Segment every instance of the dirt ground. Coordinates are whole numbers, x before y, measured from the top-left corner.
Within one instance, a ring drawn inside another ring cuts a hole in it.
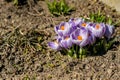
[[[3,0],[0,0],[0,80],[120,80],[120,46],[119,44],[105,54],[100,56],[89,56],[83,59],[82,60],[78,59],[71,58],[65,55],[62,55],[60,52],[50,49],[47,45],[48,42],[54,39],[55,34],[54,30],[54,26],[58,24],[63,21],[67,21],[71,18],[82,17],[86,17],[91,13],[97,13],[99,9],[104,15],[111,17],[114,22],[114,23],[119,21],[120,19],[120,15],[118,14],[117,14],[116,10],[109,7],[104,4],[98,0],[66,0],[69,5],[73,6],[77,9],[71,13],[71,15],[62,16],[56,17],[50,14],[50,13],[44,0],[40,0],[37,4],[30,7],[30,6],[25,5],[21,7],[15,6],[14,6],[12,2],[8,3]],[[24,35],[28,33],[32,30],[36,30],[41,37],[42,39],[40,43],[41,49],[37,51],[34,51],[34,49],[27,50],[26,52],[23,52],[23,48],[22,50],[16,45],[18,44],[13,44],[18,40],[22,39],[20,36],[20,39],[14,37],[12,41],[12,37],[8,38],[9,34],[13,33],[17,28],[20,33],[20,34]],[[120,42],[120,24],[117,24],[115,32],[116,37]],[[8,39],[8,41],[11,40],[10,42],[5,41],[4,39]]]

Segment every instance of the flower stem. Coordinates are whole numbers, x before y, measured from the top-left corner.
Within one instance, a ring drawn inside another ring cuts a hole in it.
[[[63,49],[63,51],[66,55],[68,52],[68,50],[67,49]]]
[[[72,47],[72,51],[74,54],[75,50],[74,51],[75,47],[74,49],[75,45],[74,44]]]
[[[82,60],[82,52],[83,54],[82,48],[79,48],[79,56]]]
[[[78,50],[79,46],[77,44],[76,47],[76,54],[79,59],[79,55]]]

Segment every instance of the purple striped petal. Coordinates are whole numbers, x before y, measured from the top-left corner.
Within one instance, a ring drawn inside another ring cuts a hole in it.
[[[66,36],[65,38],[64,36],[60,43],[61,47],[68,49],[69,48],[72,46],[72,42],[69,36]]]
[[[80,29],[75,30],[71,35],[70,37],[73,43],[80,46],[80,47],[84,47],[85,46],[89,43],[88,38],[88,30],[84,28],[80,28]]]
[[[55,32],[60,36],[65,36],[70,34],[71,32],[72,26],[73,25],[67,22],[62,22],[60,25],[55,27]]]
[[[85,20],[81,18],[71,18],[69,21],[69,23],[73,23],[75,26],[79,25],[80,21],[81,22]]]
[[[92,32],[90,31],[89,30],[88,37],[89,44],[91,44],[95,43],[96,39]]]
[[[87,26],[90,24],[87,22],[83,21],[79,23],[78,28],[82,27],[87,28]]]
[[[57,34],[58,34],[59,26],[57,25],[54,29]]]
[[[52,49],[59,50],[61,49],[59,44],[56,42],[50,42],[49,41],[48,46],[52,48]]]
[[[100,38],[104,35],[106,28],[104,23],[99,23],[101,24],[97,23],[96,24],[94,23],[89,23],[88,28],[93,34],[94,36]]]
[[[106,25],[105,38],[106,36],[109,40],[112,35],[114,31],[114,26],[106,24]]]

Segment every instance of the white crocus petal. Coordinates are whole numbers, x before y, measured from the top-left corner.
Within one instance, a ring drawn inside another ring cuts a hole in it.
[[[48,45],[50,47],[53,49],[58,50],[60,50],[60,45],[56,42],[49,42]]]

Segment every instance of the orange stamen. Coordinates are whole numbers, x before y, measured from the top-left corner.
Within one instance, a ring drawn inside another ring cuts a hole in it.
[[[63,26],[61,26],[60,29],[63,30],[66,28]]]
[[[82,40],[82,36],[77,36],[78,41],[79,40]]]
[[[100,27],[100,25],[98,24],[94,27],[97,29],[101,28]]]
[[[68,40],[69,38],[70,37],[66,37],[65,40]]]
[[[82,23],[81,25],[82,27],[86,27],[87,24],[86,23]]]

